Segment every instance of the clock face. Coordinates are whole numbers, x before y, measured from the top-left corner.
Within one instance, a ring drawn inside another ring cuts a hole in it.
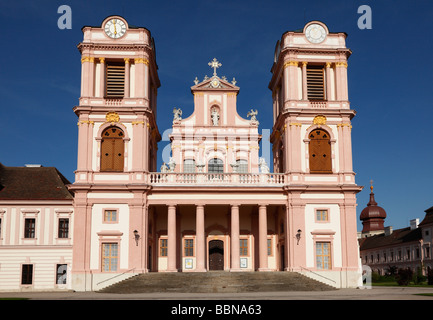
[[[312,43],[321,43],[326,37],[326,32],[324,28],[321,25],[317,24],[312,24],[306,28],[306,36],[308,40]]]
[[[113,18],[106,23],[104,29],[106,34],[111,38],[116,39],[122,37],[126,32],[126,27],[125,23],[121,20],[119,19]]]

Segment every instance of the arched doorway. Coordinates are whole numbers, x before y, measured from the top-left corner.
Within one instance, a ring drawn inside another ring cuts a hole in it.
[[[101,146],[101,154],[100,171],[122,172],[124,169],[124,132],[120,128],[116,127],[109,127],[103,131],[102,135]]]
[[[332,173],[331,147],[330,137],[328,133],[324,130],[320,129],[314,129],[309,135],[310,140],[309,147],[309,157],[310,173]]]
[[[211,240],[209,243],[209,270],[224,270],[224,242],[221,240]]]

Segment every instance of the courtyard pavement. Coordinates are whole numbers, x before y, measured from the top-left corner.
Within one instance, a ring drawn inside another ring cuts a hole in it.
[[[370,289],[342,289],[326,291],[299,291],[277,292],[226,293],[145,293],[123,294],[88,292],[59,291],[55,292],[0,292],[0,299],[13,298],[25,298],[31,300],[133,300],[174,300],[178,301],[185,300],[269,300],[429,300],[433,301],[433,296],[423,296],[418,294],[429,294],[433,295],[433,288],[413,287],[374,287]]]

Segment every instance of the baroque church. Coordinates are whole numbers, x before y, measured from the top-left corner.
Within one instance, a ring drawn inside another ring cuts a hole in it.
[[[194,112],[184,116],[181,109],[173,108],[170,160],[157,169],[157,144],[161,139],[157,121],[157,92],[160,85],[153,38],[147,28],[131,26],[122,16],[109,16],[99,26],[83,26],[83,39],[78,46],[81,56],[81,96],[73,110],[78,119],[78,157],[74,183],[68,182],[57,169],[38,166],[7,167],[0,164],[0,290],[72,289],[78,291],[98,290],[135,274],[153,272],[209,272],[215,270],[231,272],[298,272],[340,288],[357,287],[362,283],[356,220],[356,195],[362,188],[356,184],[352,166],[351,121],[356,112],[349,106],[347,77],[348,59],[352,52],[346,45],[346,33],[330,32],[324,23],[317,21],[308,22],[303,29],[284,33],[276,44],[268,87],[272,96],[273,126],[271,136],[273,163],[268,165],[259,155],[260,134],[257,110],[251,110],[245,119],[237,113],[237,99],[240,89],[236,83],[218,75],[219,60],[213,59],[209,63],[214,75],[195,82],[191,89]]]

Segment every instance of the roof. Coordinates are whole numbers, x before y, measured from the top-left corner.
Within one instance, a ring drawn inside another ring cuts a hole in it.
[[[373,249],[381,247],[385,247],[407,243],[421,240],[422,238],[421,228],[418,228],[411,230],[410,227],[406,227],[406,228],[394,230],[390,235],[380,234],[369,237],[363,238],[359,240],[360,248],[361,251],[366,250]]]
[[[0,200],[72,200],[73,198],[71,192],[67,189],[66,185],[71,183],[54,167],[9,167],[5,166],[0,163]]]
[[[419,222],[419,225],[423,225],[432,224],[433,222],[433,207],[428,208],[430,209],[425,210],[426,214],[424,218],[420,224]]]

